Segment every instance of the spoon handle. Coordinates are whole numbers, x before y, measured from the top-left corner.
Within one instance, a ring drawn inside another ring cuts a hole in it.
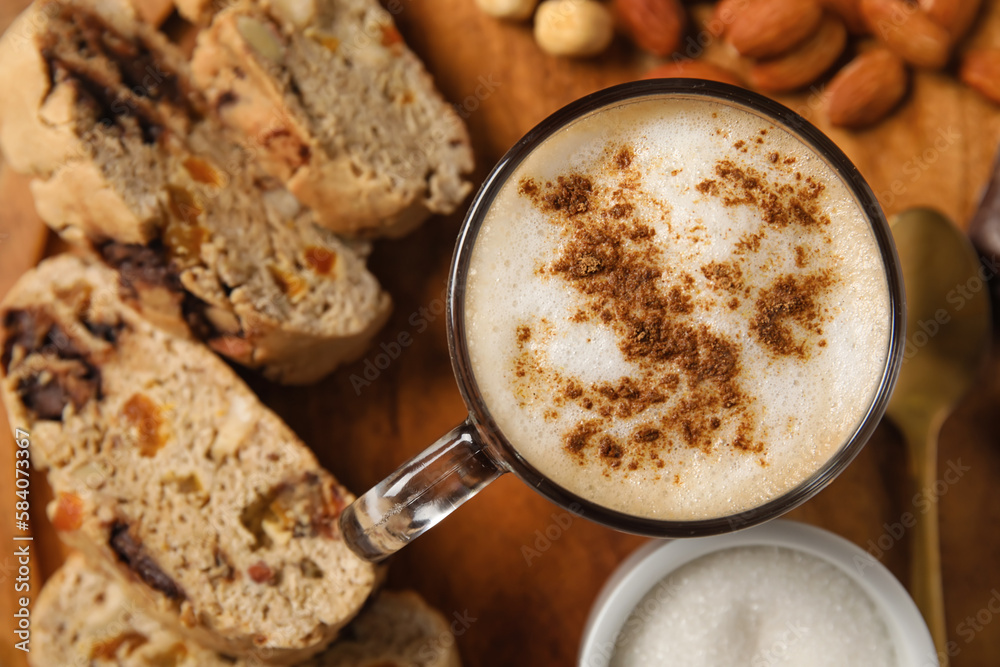
[[[912,466],[916,492],[921,501],[917,503],[916,522],[913,529],[911,587],[913,597],[927,624],[934,642],[941,667],[948,667],[947,640],[942,583],[938,507],[937,478],[937,457],[939,425],[930,423],[927,428],[905,434],[913,451]]]

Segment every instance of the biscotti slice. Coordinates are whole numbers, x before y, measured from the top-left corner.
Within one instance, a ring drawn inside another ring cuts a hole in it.
[[[74,553],[44,585],[32,609],[33,626],[32,649],[27,657],[30,667],[65,667],[73,665],[86,665],[90,667],[163,667],[231,667],[242,664],[193,642],[166,628],[143,611],[142,607],[127,595],[118,582],[96,567],[89,565],[82,554]]]
[[[87,563],[81,554],[73,554],[45,585],[32,610],[34,639],[28,661],[33,667],[66,667],[70,665],[87,665],[97,667],[253,667],[254,659],[230,658],[198,645],[161,626],[129,598],[115,580]],[[394,592],[383,591],[374,598],[328,650],[303,663],[302,667],[458,667],[460,663],[451,631],[445,619],[412,591]]]
[[[246,147],[226,141],[223,128],[203,114],[203,99],[191,88],[185,63],[174,47],[143,23],[86,0],[34,4],[0,45],[0,77],[10,74],[11,63],[21,63],[30,104],[11,101],[12,95],[0,102],[0,143],[19,168],[39,176],[31,186],[40,216],[67,240],[93,247],[122,273],[123,293],[152,320],[177,332],[189,329],[219,352],[282,383],[307,383],[321,378],[338,365],[358,357],[389,316],[392,301],[365,267],[365,244],[350,245],[313,223],[313,214],[257,167]]]
[[[460,667],[460,661],[453,634],[447,620],[413,591],[382,591],[343,632],[343,636],[326,651],[304,663],[301,667]]]
[[[167,167],[160,158],[166,145],[172,144],[190,131],[192,116],[200,116],[202,100],[192,89],[183,56],[158,33],[134,18],[129,5],[112,1],[71,0],[34,3],[13,22],[0,41],[0,86],[18,93],[0,96],[0,147],[15,170],[47,179],[50,185],[35,195],[41,217],[58,227],[71,226],[134,244],[153,240],[161,223],[162,207],[154,187],[164,181]]]
[[[192,62],[193,78],[223,122],[239,131],[253,143],[262,166],[316,213],[318,223],[345,235],[397,236],[411,230],[431,213],[451,213],[472,187],[464,178],[473,165],[467,130],[458,115],[440,96],[424,66],[403,42],[389,13],[374,0],[283,0],[279,2],[243,3],[221,10],[199,36]]]
[[[352,499],[278,417],[266,408],[226,364],[198,342],[174,336],[147,322],[118,298],[117,274],[99,262],[65,254],[45,261],[22,277],[0,305],[0,387],[11,421],[31,434],[33,464],[45,472],[56,496],[49,513],[62,539],[117,576],[131,594],[158,621],[189,638],[226,655],[251,656],[270,664],[295,664],[322,650],[359,610],[376,583],[376,570],[351,552],[339,533],[338,516]]]

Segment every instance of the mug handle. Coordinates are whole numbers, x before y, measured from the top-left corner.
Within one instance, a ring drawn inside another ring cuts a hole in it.
[[[360,557],[372,563],[383,560],[435,525],[507,470],[487,455],[486,447],[474,425],[467,419],[357,499],[341,513],[340,525],[346,544]]]

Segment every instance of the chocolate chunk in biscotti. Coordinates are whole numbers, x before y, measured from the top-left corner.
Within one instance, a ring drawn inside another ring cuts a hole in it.
[[[149,615],[177,634],[226,655],[250,657],[272,664],[296,664],[322,650],[357,613],[375,585],[377,570],[351,553],[339,532],[338,517],[353,498],[316,460],[283,422],[262,404],[230,368],[203,345],[151,325],[119,297],[119,275],[99,260],[66,255],[46,260],[19,280],[0,307],[0,345],[6,359],[0,386],[12,423],[32,433],[32,463],[46,472],[56,497],[49,513],[62,538],[112,574]]]
[[[185,597],[179,587],[155,562],[144,550],[138,540],[130,533],[128,523],[117,521],[111,525],[109,544],[111,548],[123,563],[148,586],[163,593],[169,599],[181,599]]]

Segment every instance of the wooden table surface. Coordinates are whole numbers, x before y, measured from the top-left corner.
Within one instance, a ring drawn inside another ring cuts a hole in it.
[[[576,519],[529,563],[524,554],[554,522],[560,510],[508,474],[393,559],[388,585],[415,588],[456,622],[463,663],[471,667],[513,665],[572,665],[591,603],[615,566],[645,540]],[[433,220],[405,240],[378,243],[370,263],[397,303],[393,318],[376,339],[376,346],[407,331],[415,341],[370,385],[356,392],[349,377],[364,372],[364,358],[311,388],[283,388],[244,373],[256,391],[316,450],[322,462],[353,490],[362,492],[461,420],[466,413],[450,369],[443,318],[442,292],[462,213]],[[502,24],[479,13],[472,0],[399,1],[397,20],[403,34],[468,122],[476,151],[478,180],[522,134],[551,112],[586,93],[636,77],[649,65],[620,38],[606,56],[581,63],[541,55],[526,27]],[[821,119],[822,89],[779,99],[815,121],[839,143],[867,177],[889,215],[914,204],[935,206],[965,226],[975,207],[1000,139],[1000,110],[963,87],[948,72],[916,75],[906,105],[888,121],[859,134],[829,130]],[[961,466],[962,476],[941,491],[942,555],[948,630],[956,648],[955,667],[998,664],[1000,653],[1000,503],[1000,347],[996,346],[978,384],[943,427],[939,466]],[[861,455],[829,488],[788,516],[826,528],[876,553],[883,564],[904,582],[909,578],[910,536],[893,528],[905,512],[919,511],[906,481],[904,448],[894,428],[883,423]],[[27,200],[25,178],[0,170],[0,294],[45,251],[45,235]],[[45,522],[42,476],[35,474],[31,496],[36,549],[32,569],[32,594],[61,561],[62,549]],[[1,546],[0,555],[0,666],[22,667],[10,633],[16,571],[10,546]],[[964,46],[1000,44],[1000,0],[993,0]],[[0,489],[11,489],[13,446],[5,431],[0,446]],[[13,498],[0,498],[0,544],[12,545]],[[24,0],[1,0],[0,25],[8,21]],[[729,57],[719,45],[711,44],[708,57],[723,62]],[[423,331],[411,322],[414,312],[429,323]]]

